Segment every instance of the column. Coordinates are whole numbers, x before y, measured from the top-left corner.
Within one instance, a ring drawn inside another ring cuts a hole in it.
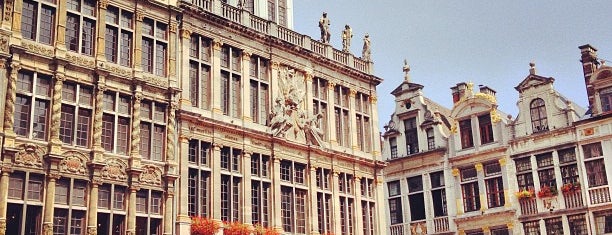
[[[6,98],[6,90],[8,78],[7,73],[6,59],[2,58],[0,58],[0,117],[4,118],[5,104],[6,99],[2,99],[2,98]],[[4,130],[4,122],[0,122],[0,130]],[[0,137],[0,144],[2,144],[2,137]],[[7,3],[5,0],[5,4]],[[0,19],[2,18],[4,17],[0,17]]]
[[[354,203],[355,207],[354,212],[355,210],[354,216],[355,220],[354,220],[355,227],[354,225],[355,233],[357,235],[363,235],[363,228],[364,224],[363,217],[363,213],[361,201],[361,181],[362,179],[361,176],[355,176],[354,185],[355,201]],[[368,179],[364,179],[362,180],[367,180]]]
[[[485,226],[481,228],[483,232],[484,235],[490,235],[491,233],[490,228],[487,226]]]
[[[460,174],[460,170],[457,168],[452,168],[452,173],[454,181],[454,192],[456,204],[456,214],[459,215],[463,214],[464,210],[463,210],[461,197],[462,193],[461,194]]]
[[[55,190],[56,182],[60,177],[58,173],[51,173],[47,175],[48,179],[46,191],[44,210],[43,225],[43,234],[52,234],[53,225],[54,207],[53,208],[55,197]]]
[[[133,185],[129,188],[128,210],[127,221],[127,229],[126,234],[129,235],[134,235],[136,231],[136,194],[140,187]]]
[[[211,169],[212,169],[211,176],[211,187],[220,187],[221,183],[221,167],[220,162],[222,145],[217,143],[213,143],[213,148],[212,159],[210,159]],[[220,190],[212,190],[210,194],[210,198],[212,210],[211,218],[215,220],[221,221],[221,194]]]
[[[335,110],[335,106],[334,93],[335,83],[331,81],[328,81],[327,100],[328,104],[328,114],[327,118],[329,138],[331,147],[336,146],[338,146],[337,136],[336,135]]]
[[[132,114],[131,144],[130,148],[131,150],[130,155],[132,159],[133,158],[140,159],[140,126],[141,106],[141,102],[143,98],[142,89],[141,85],[136,85],[135,90],[133,95],[134,99],[132,110]],[[168,129],[169,132],[169,128]]]
[[[241,102],[243,113],[242,111],[243,116],[242,118],[243,122],[252,122],[253,119],[251,111],[253,108],[251,104],[250,83],[250,71],[251,63],[250,65],[251,52],[247,51],[243,51],[242,54],[242,76],[241,74],[243,84],[242,88],[242,98]]]
[[[313,85],[312,83],[313,79],[313,75],[311,71],[304,71],[303,74],[306,83],[305,86],[306,87],[305,92],[305,104],[306,108],[305,109],[310,113],[313,109],[312,105],[313,95],[315,94],[312,93],[313,89]],[[312,115],[316,115],[316,113],[312,113]]]
[[[380,137],[380,132],[378,122],[379,124],[378,116],[377,101],[377,97],[374,93],[370,98],[371,106],[370,104],[371,116],[371,125],[373,138],[372,145],[372,152],[374,156],[374,160],[384,160],[382,159],[381,148],[381,141],[378,141]]]
[[[356,133],[357,133],[356,116],[356,106],[355,99],[357,91],[355,89],[351,88],[350,87],[349,94],[349,127],[350,132],[354,133],[356,134],[349,135],[351,139],[352,147],[353,152],[354,152],[359,149],[358,142],[358,138],[364,138],[365,132],[362,133],[362,136],[358,137]],[[362,126],[363,124],[363,119],[362,121]]]
[[[180,65],[179,75],[181,79],[179,85],[182,90],[181,95],[179,102],[182,107],[198,106],[198,104],[192,104],[190,99],[191,89],[190,85],[191,83],[189,75],[189,71],[190,67],[189,63],[189,55],[191,35],[191,31],[183,27],[180,31],[181,37],[179,47],[180,48],[179,53],[180,53],[179,58],[181,62]]]
[[[272,189],[273,195],[273,204],[272,206],[273,210],[271,222],[271,226],[278,231],[282,231],[283,229],[281,217],[281,189],[280,180],[281,182],[280,175],[280,163],[281,159],[277,156],[273,156],[272,184],[273,190]]]
[[[7,203],[8,195],[9,177],[9,173],[6,169],[2,169],[2,172],[0,178],[0,234],[5,234],[6,226]]]
[[[56,16],[57,16],[56,26],[56,30],[55,34],[56,36],[55,41],[55,45],[56,51],[61,51],[65,52],[66,50],[65,40],[65,36],[67,20],[67,1],[58,1]],[[104,20],[104,18],[97,18],[100,19]]]
[[[213,113],[219,114],[223,114],[223,111],[221,109],[221,98],[220,83],[221,71],[220,58],[221,48],[223,44],[220,39],[214,39],[213,42],[212,60],[211,83],[211,99],[212,109]]]
[[[484,177],[483,164],[481,163],[476,163],[475,166],[477,173],[477,180],[479,192],[480,202],[480,211],[483,212],[487,209],[488,209],[486,194],[486,187],[484,183]]]
[[[188,212],[188,181],[189,171],[187,159],[183,157],[178,157],[180,171],[179,169],[180,176],[178,180],[179,182],[178,195],[177,206],[178,212],[176,229],[178,234],[183,235],[190,234],[190,225],[191,221]],[[180,147],[179,156],[184,156],[188,155],[189,149],[189,138],[182,134],[179,138]]]
[[[12,6],[13,4],[12,21],[12,27],[10,21],[7,21],[3,22],[3,28],[7,30],[11,30],[12,28],[13,36],[14,36],[18,38],[22,38],[21,31],[21,21],[23,5],[23,0],[14,0]],[[11,0],[6,0],[4,8],[7,9]]]
[[[168,188],[166,194],[166,199],[164,209],[164,216],[163,220],[164,226],[163,225],[164,231],[163,235],[169,235],[173,234],[173,212],[174,204],[173,206],[174,194],[174,189],[169,187]]]
[[[142,72],[142,39],[141,41],[142,33],[142,28],[144,16],[144,11],[141,7],[137,5],[135,13],[136,19],[134,27],[134,36],[133,34],[134,47],[133,66],[136,71],[138,72]]]
[[[341,234],[342,232],[340,217],[340,213],[341,213],[340,209],[339,188],[338,182],[339,178],[339,171],[335,170],[333,170],[332,183],[331,181],[332,189],[332,196],[333,200],[332,205],[332,212],[333,214],[332,218],[333,222],[333,226],[332,230],[334,231],[334,234]]]
[[[105,33],[106,27],[106,11],[108,4],[109,0],[98,0],[98,10],[97,15],[98,13],[97,28],[96,41],[97,45],[96,58],[97,61],[106,61],[105,54],[105,39],[106,31]]]
[[[512,192],[510,188],[510,183],[507,166],[507,160],[504,156],[502,158],[498,160],[501,170],[502,174],[502,178],[504,189],[504,203],[505,201],[504,207],[508,208],[512,207],[512,201],[510,200],[516,200],[516,197],[512,197]]]
[[[319,230],[317,201],[317,197],[316,174],[316,170],[317,168],[311,165],[310,168],[309,174],[309,178],[310,182],[309,182],[310,204],[310,209],[311,213],[310,220],[310,234],[319,234]]]
[[[97,213],[98,205],[97,207],[98,201],[98,191],[99,187],[102,183],[101,179],[100,179],[96,177],[92,180],[91,184],[91,188],[89,198],[89,204],[87,214],[88,212],[88,217],[87,221],[88,221],[87,233],[90,234],[97,234]]]
[[[169,165],[167,174],[176,174],[174,170],[176,166],[176,153],[175,149],[176,137],[176,109],[178,108],[178,104],[171,98],[168,107],[167,127],[166,144],[166,161]],[[171,96],[175,96],[172,93]]]
[[[561,209],[565,209],[565,205],[564,201],[565,195],[562,193],[561,188],[563,185],[563,178],[561,172],[560,167],[554,167],[554,172],[556,184],[556,187],[558,192],[558,196],[554,196],[550,199],[552,207],[556,210]],[[553,166],[558,166],[560,165],[558,151],[553,151],[552,154],[553,162]]]
[[[431,182],[430,174],[424,174],[422,177],[422,181],[424,197],[425,209],[425,214],[427,231],[435,231],[434,226],[433,220],[429,218],[435,218],[434,214],[431,202],[433,202],[432,198],[431,189],[432,189]]]
[[[61,103],[63,82],[65,79],[65,75],[61,73],[56,72],[54,76],[54,82],[52,98],[50,135],[51,137],[50,141],[51,153],[59,155],[61,154],[61,147],[62,143],[59,137],[59,132],[61,113]]]
[[[102,130],[103,108],[103,99],[104,91],[106,91],[106,86],[104,82],[105,80],[104,76],[99,74],[98,79],[95,100],[95,111],[93,119],[94,119],[93,126],[94,124],[93,139],[94,161],[101,162],[104,151],[101,143],[102,139]]]
[[[16,134],[14,132],[14,114],[15,110],[16,90],[16,83],[18,71],[22,66],[18,63],[11,63],[11,71],[7,83],[5,108],[4,117],[4,125],[5,141],[4,146],[10,148],[14,147]]]
[[[252,155],[252,151],[243,150],[242,168],[241,171],[243,176],[242,191],[242,215],[243,223],[245,224],[252,225],[252,203],[251,199],[252,199],[251,185],[252,185],[250,167]]]
[[[178,88],[177,73],[177,50],[179,45],[177,45],[178,37],[177,33],[178,27],[178,23],[174,20],[177,17],[173,14],[170,14],[169,30],[168,41],[168,78],[170,87],[174,88]]]
[[[378,223],[374,222],[377,226],[375,229],[375,234],[387,234],[386,208],[385,203],[384,180],[382,175],[376,175],[375,184],[376,191],[375,194],[375,199],[377,203],[376,210],[374,214],[376,218],[374,221],[378,221]]]

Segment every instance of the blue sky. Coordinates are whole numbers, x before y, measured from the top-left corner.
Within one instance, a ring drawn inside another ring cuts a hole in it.
[[[518,112],[516,105],[518,94],[514,87],[528,75],[529,62],[534,61],[539,75],[556,78],[554,87],[564,95],[583,107],[587,107],[587,101],[578,46],[588,43],[596,47],[600,58],[612,61],[612,1],[607,0],[579,1],[555,1],[551,0],[531,1],[522,0],[502,1],[472,0],[465,1],[417,0],[294,0],[294,27],[297,32],[319,39],[319,29],[317,24],[322,12],[327,12],[331,22],[331,44],[336,48],[341,48],[341,31],[346,23],[352,27],[354,35],[351,51],[360,57],[363,34],[369,33],[372,43],[372,56],[375,68],[374,74],[385,80],[378,88],[378,103],[380,126],[384,125],[393,111],[394,96],[388,94],[403,81],[402,63],[406,58],[411,66],[411,81],[424,85],[424,95],[447,107],[452,108],[451,86],[466,81],[486,85],[496,90],[501,111],[516,116]]]

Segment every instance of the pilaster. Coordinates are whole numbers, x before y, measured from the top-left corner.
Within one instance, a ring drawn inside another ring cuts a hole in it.
[[[222,145],[217,143],[213,143],[213,150],[212,157],[210,161],[212,171],[211,174],[211,187],[220,187],[221,183],[221,161],[220,163]],[[217,220],[221,221],[221,203],[211,203],[211,218]],[[210,194],[210,202],[221,202],[221,194],[220,190],[212,190]]]
[[[105,78],[104,74],[98,73],[98,79],[96,87],[95,104],[95,110],[93,120],[94,120],[93,125],[94,126],[93,137],[94,161],[97,162],[101,162],[104,151],[101,143],[102,139],[102,129],[103,107],[103,97],[105,90],[106,92]]]
[[[386,234],[387,229],[386,212],[385,206],[383,206],[385,204],[384,180],[382,175],[377,175],[375,181],[375,189],[376,187],[375,199],[378,205],[374,208],[376,208],[374,221],[378,221],[376,228],[375,234]],[[382,202],[383,205],[380,205]]]
[[[241,78],[242,76],[243,85],[241,88],[242,94],[242,98],[241,102],[243,113],[242,111],[243,116],[241,117],[244,122],[252,122],[253,118],[252,113],[253,108],[251,103],[250,84],[250,68],[251,66],[250,61],[252,52],[247,51],[242,51],[242,63],[241,61],[242,68],[242,73]]]
[[[379,140],[379,135],[380,131],[378,123],[379,123],[378,111],[377,104],[377,98],[376,94],[372,94],[370,98],[371,106],[370,104],[371,120],[370,124],[373,131],[371,132],[373,136],[367,138],[373,138],[372,144],[373,150],[372,148],[372,153],[374,156],[374,160],[382,160],[381,147],[381,141],[377,141]]]
[[[0,178],[0,234],[5,234],[6,229],[6,225],[7,203],[8,197],[9,177],[9,173],[7,169],[2,169],[2,172]]]
[[[221,109],[221,102],[222,98],[220,89],[221,89],[220,83],[221,71],[221,59],[220,61],[221,48],[223,45],[222,41],[218,39],[214,39],[212,47],[213,51],[212,52],[212,66],[211,75],[212,73],[211,82],[211,92],[212,90],[211,97],[212,109],[213,113],[222,114],[224,113]]]
[[[43,234],[52,234],[53,225],[54,209],[55,194],[56,182],[61,176],[57,173],[49,173],[47,176],[47,185],[46,190],[44,210],[43,223]]]
[[[88,214],[88,220],[87,233],[88,235],[97,234],[97,224],[98,197],[99,187],[102,183],[101,179],[96,177],[95,176],[91,182],[91,188],[89,196],[89,204],[87,212]]]
[[[277,156],[273,156],[272,182],[273,191],[272,189],[273,199],[273,205],[272,207],[273,211],[271,221],[271,226],[278,231],[282,231],[283,225],[282,227],[281,214],[281,188],[280,181],[281,183],[280,172],[280,163],[281,159]]]
[[[176,234],[183,235],[190,234],[190,226],[191,222],[188,211],[188,183],[189,171],[187,158],[183,157],[178,157],[179,171],[178,186],[177,192],[178,190],[177,207],[176,205],[177,210]],[[182,134],[179,138],[179,156],[187,156],[189,152],[189,137]]]
[[[6,90],[8,78],[7,74],[8,74],[6,59],[2,58],[0,58],[0,117],[4,117],[6,99],[2,99],[2,98],[6,98]],[[0,130],[4,130],[4,122],[0,120]],[[2,144],[1,139],[2,141],[2,137],[0,137],[0,144]],[[5,3],[6,5],[6,0]]]
[[[133,95],[132,117],[131,122],[132,120],[131,138],[130,136],[131,142],[130,150],[131,149],[130,155],[132,158],[141,159],[140,152],[140,131],[141,107],[141,103],[143,98],[142,89],[141,85],[135,85]]]
[[[319,234],[319,230],[317,201],[317,197],[316,174],[316,167],[312,166],[310,166],[309,177],[309,185],[310,201],[309,206],[310,204],[310,210],[311,214],[309,222],[310,224],[310,234]]]
[[[252,152],[245,150],[243,153],[242,163],[242,167],[241,171],[243,175],[242,192],[243,192],[241,206],[242,204],[242,215],[241,215],[243,223],[246,224],[252,225],[252,205],[251,178],[250,163],[251,165]]]
[[[51,154],[55,154],[60,155],[62,142],[59,138],[59,133],[61,113],[61,103],[63,82],[65,79],[65,75],[57,71],[54,75],[54,82],[52,98],[51,114],[50,139],[50,144]]]
[[[193,104],[190,98],[191,90],[191,83],[189,75],[190,68],[190,64],[188,63],[190,55],[189,54],[190,49],[191,31],[184,26],[180,30],[179,51],[179,58],[181,62],[179,65],[181,69],[178,72],[180,78],[179,85],[182,90],[181,95],[179,102],[180,106],[183,107],[198,106],[198,104]],[[197,98],[200,99],[201,95]]]
[[[136,194],[139,189],[139,187],[135,185],[133,185],[129,187],[128,205],[127,226],[126,234],[129,235],[134,235],[136,231]],[[134,178],[134,176],[131,177]]]
[[[141,41],[142,34],[142,30],[144,15],[144,9],[141,8],[141,6],[137,5],[135,14],[134,37],[134,49],[133,64],[134,69],[138,72],[142,72],[142,39]]]
[[[335,106],[334,93],[335,83],[331,81],[328,81],[327,87],[328,107],[328,114],[327,119],[328,127],[329,141],[331,146],[337,146],[338,144],[336,133],[335,113]]]
[[[167,72],[170,87],[174,88],[178,88],[177,73],[177,52],[178,46],[177,44],[179,36],[177,30],[178,32],[178,24],[175,20],[174,21],[175,17],[172,13],[170,16],[169,28],[168,43],[168,68]]]
[[[332,183],[331,181],[333,199],[332,206],[333,210],[332,211],[333,214],[332,218],[333,222],[333,226],[332,230],[333,230],[335,234],[342,234],[341,222],[340,217],[341,219],[340,212],[341,214],[340,208],[339,187],[339,173],[337,170],[333,170]]]
[[[63,53],[66,51],[65,37],[67,20],[67,1],[57,1],[57,6],[58,8],[56,14],[57,19],[56,26],[56,33],[55,42],[56,54],[58,51]]]
[[[512,207],[512,200],[514,200],[511,196],[511,192],[510,183],[507,166],[507,160],[504,156],[502,158],[498,160],[501,169],[502,175],[503,186],[504,194],[504,203],[505,201],[504,207],[508,208]]]
[[[357,133],[356,117],[356,104],[355,99],[357,91],[353,88],[350,88],[349,93],[349,131],[355,134],[349,135],[351,138],[352,148],[353,152],[359,149],[358,142],[358,138],[363,138],[365,134],[365,131],[361,133],[363,135],[359,137],[358,137],[356,133]],[[364,147],[365,143],[360,147]],[[364,123],[362,119],[362,126],[363,124]]]
[[[7,20],[6,16],[7,12],[12,11],[12,22],[12,26],[9,26],[5,28],[13,32],[13,36],[19,39],[23,38],[22,37],[21,32],[21,23],[23,4],[23,0],[14,0],[13,3],[13,8],[9,10],[10,5],[8,3],[4,5],[5,14],[5,20]],[[5,25],[10,25],[11,21],[7,21]],[[3,27],[5,27],[4,21],[3,23]]]
[[[174,102],[173,98],[174,94],[170,94],[171,98],[168,107],[167,123],[166,148],[166,161],[171,167],[176,166],[176,153],[175,149],[176,137],[176,111],[178,107],[178,103]],[[169,169],[171,174],[175,174],[174,169]]]
[[[169,181],[168,183],[168,187],[166,193],[166,199],[164,203],[164,212],[163,225],[164,223],[163,230],[163,234],[165,235],[169,235],[173,234],[173,212],[174,204],[173,206],[174,198],[174,190],[172,182],[175,179],[171,179],[165,178]]]
[[[480,211],[484,211],[489,208],[488,207],[486,197],[486,188],[485,184],[478,183],[478,187],[480,200]],[[477,163],[474,165],[477,172],[477,182],[484,182],[484,175],[483,164],[481,163]]]
[[[109,0],[98,0],[98,10],[97,12],[98,16],[97,25],[96,44],[97,42],[96,59],[98,61],[106,61],[105,52],[105,38],[106,32],[105,34],[106,26],[106,12]]]
[[[452,172],[454,183],[453,182],[454,187],[454,191],[456,207],[456,214],[459,215],[463,214],[464,210],[462,206],[461,191],[461,182],[460,171],[458,168],[454,168],[453,167]]]
[[[1,28],[7,31],[11,31],[11,23],[13,19],[13,6],[17,4],[16,1],[22,2],[22,0],[6,0],[4,1],[3,10],[3,14],[1,18]],[[18,32],[19,36],[21,32]],[[12,33],[17,34],[17,32]]]
[[[356,175],[355,177],[353,189],[354,189],[355,199],[354,206],[355,204],[354,217],[355,225],[354,227],[355,231],[355,235],[364,235],[363,232],[364,221],[363,220],[363,213],[361,201],[361,197],[362,197],[360,188],[362,179],[361,176]]]

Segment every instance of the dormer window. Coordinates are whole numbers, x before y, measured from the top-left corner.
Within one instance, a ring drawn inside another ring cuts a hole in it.
[[[543,131],[547,131],[548,129],[548,125],[547,120],[545,103],[542,99],[538,98],[532,101],[530,105],[530,111],[532,126],[533,133],[541,132]]]
[[[492,125],[491,118],[489,114],[486,114],[478,117],[480,134],[481,144],[485,144],[490,143],[494,141],[493,130]]]
[[[471,119],[467,119],[459,122],[461,140],[461,144],[463,149],[473,147],[474,145],[473,140],[473,136],[471,124]]]
[[[394,159],[398,157],[397,141],[395,137],[390,137],[392,138],[389,138],[390,149],[391,159]]]
[[[599,91],[600,95],[601,105],[602,112],[607,112],[612,111],[612,87],[608,87],[603,89]]]
[[[418,133],[417,129],[416,118],[411,118],[404,120],[405,133],[406,141],[406,150],[408,155],[413,154],[419,152],[418,143]]]
[[[428,146],[428,150],[432,150],[436,148],[435,143],[434,132],[433,128],[428,128],[426,131],[427,140]]]

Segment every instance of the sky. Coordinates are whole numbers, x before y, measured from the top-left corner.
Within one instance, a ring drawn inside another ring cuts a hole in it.
[[[344,25],[349,24],[353,30],[352,53],[360,57],[365,33],[370,35],[372,46],[372,59],[374,63],[374,74],[385,80],[377,88],[380,127],[388,122],[394,110],[394,97],[389,93],[403,81],[402,67],[406,58],[411,68],[411,81],[423,85],[425,96],[450,109],[452,105],[451,87],[460,82],[472,82],[476,85],[486,85],[496,90],[500,110],[515,117],[519,113],[516,104],[518,93],[514,88],[529,74],[529,62],[535,62],[538,75],[555,78],[554,89],[584,108],[588,106],[578,46],[588,44],[598,48],[598,58],[609,60],[612,66],[612,0],[579,1],[553,0],[528,1],[524,0],[501,1],[479,0],[454,1],[428,0],[294,0],[294,30],[316,39],[320,38],[318,22],[322,12],[327,12],[331,22],[331,44],[336,48],[342,48],[341,35]]]

